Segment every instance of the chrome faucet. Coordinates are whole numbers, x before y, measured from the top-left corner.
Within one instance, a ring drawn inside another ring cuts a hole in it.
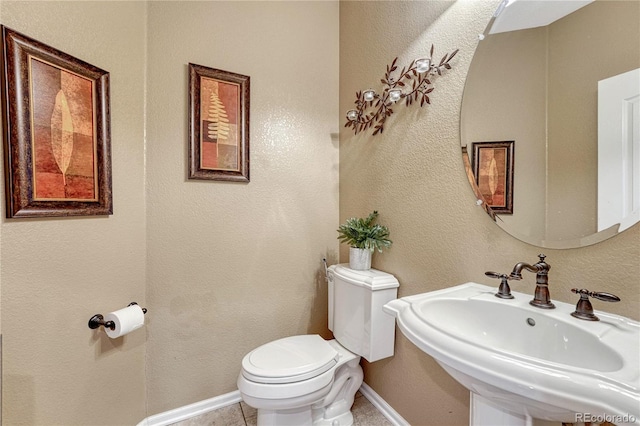
[[[538,262],[532,265],[524,262],[520,262],[515,265],[508,279],[522,280],[522,276],[521,273],[523,269],[536,273],[536,287],[534,295],[534,299],[530,301],[530,304],[536,307],[546,309],[552,309],[556,307],[551,301],[548,286],[548,272],[551,266],[544,261],[546,256],[540,253]]]

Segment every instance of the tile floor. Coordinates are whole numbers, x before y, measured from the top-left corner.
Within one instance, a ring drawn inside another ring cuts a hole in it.
[[[257,414],[255,409],[247,405],[243,402],[241,402],[206,413],[196,417],[173,424],[172,426],[256,426]],[[391,423],[358,391],[352,408],[352,412],[354,416],[354,426],[391,426]]]

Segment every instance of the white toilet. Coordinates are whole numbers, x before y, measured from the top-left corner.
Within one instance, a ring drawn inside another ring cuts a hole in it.
[[[382,305],[397,298],[398,281],[393,275],[372,269],[364,271],[353,270],[344,265],[332,265],[328,270],[328,325],[336,339],[327,341],[316,335],[303,335],[284,338],[262,345],[249,353],[242,359],[242,370],[238,378],[237,385],[244,401],[258,410],[258,426],[290,426],[317,425],[344,426],[353,424],[353,417],[350,410],[356,393],[362,383],[363,373],[359,364],[361,356],[371,362],[392,356],[394,352],[395,318],[383,312]]]

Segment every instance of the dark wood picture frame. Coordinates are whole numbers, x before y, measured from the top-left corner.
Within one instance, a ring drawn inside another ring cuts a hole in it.
[[[473,173],[478,189],[484,200],[494,213],[499,214],[513,214],[514,157],[514,141],[503,141],[499,142],[475,142],[472,144],[473,148]]]
[[[249,123],[250,77],[190,63],[189,68],[189,162],[188,179],[196,179],[242,182],[249,182]]]
[[[97,215],[109,215],[113,213],[112,200],[109,93],[109,73],[103,70],[2,25],[2,64],[1,68],[5,177],[6,217],[11,218],[26,218]]]

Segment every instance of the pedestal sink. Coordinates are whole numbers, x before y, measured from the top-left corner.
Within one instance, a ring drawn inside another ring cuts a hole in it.
[[[395,316],[400,330],[412,343],[436,360],[447,372],[471,392],[471,425],[530,425],[532,418],[569,423],[583,421],[608,421],[620,426],[626,423],[640,425],[640,323],[623,317],[597,311],[600,321],[585,321],[570,316],[576,305],[554,301],[557,309],[540,309],[530,305],[531,295],[513,292],[514,299],[501,299],[494,296],[496,289],[476,283],[467,283],[445,289],[401,298],[385,304],[384,311]]]

